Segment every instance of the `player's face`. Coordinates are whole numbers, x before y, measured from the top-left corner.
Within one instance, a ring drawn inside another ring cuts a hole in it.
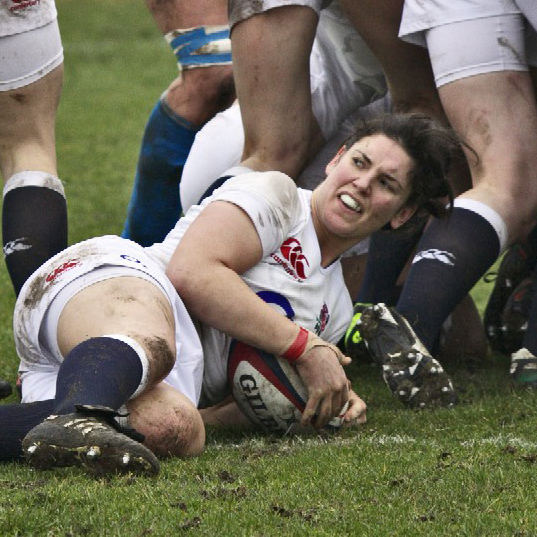
[[[406,205],[411,189],[409,175],[414,165],[413,160],[398,143],[381,134],[377,134],[363,138],[357,142],[347,151],[342,150],[327,166],[327,178],[317,189],[313,199],[313,210],[317,231],[322,230],[330,236],[335,236],[344,239],[363,239],[389,222],[395,228],[403,224],[413,214],[414,209]]]

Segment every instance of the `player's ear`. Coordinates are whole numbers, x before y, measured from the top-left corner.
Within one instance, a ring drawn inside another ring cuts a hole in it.
[[[390,221],[390,226],[391,224],[392,229],[397,229],[409,220],[413,216],[417,209],[417,205],[404,205],[395,215]]]
[[[336,154],[326,166],[325,170],[326,174],[329,174],[337,165],[347,150],[345,146],[342,146],[338,151]]]

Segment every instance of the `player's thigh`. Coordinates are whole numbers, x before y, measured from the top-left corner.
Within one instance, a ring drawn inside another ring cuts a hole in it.
[[[55,118],[61,94],[63,75],[63,63],[42,78],[26,86],[8,91],[0,92],[0,122],[3,126],[0,130],[0,138],[7,140],[15,138],[18,142],[28,139],[39,139],[54,132]]]
[[[318,20],[317,13],[308,7],[294,5],[276,8],[249,18],[235,25],[231,34],[235,81],[242,114],[246,138],[246,151],[252,146],[256,148],[262,146],[278,160],[278,150],[301,152],[307,147],[313,120],[309,71],[309,59]]]
[[[528,71],[527,53],[533,59],[535,44],[533,31],[529,39],[525,18],[518,14],[505,14],[446,24],[427,30],[425,36],[443,106],[452,125],[478,155],[478,160],[469,153],[469,161],[475,185],[482,177],[498,182],[497,188],[510,187],[518,181],[527,181],[531,169],[536,163],[533,148],[537,142],[537,111],[532,79]]]
[[[530,180],[534,183],[537,166],[537,156],[534,148],[537,147],[537,112],[531,79],[526,71],[498,71],[463,78],[449,83],[439,88],[440,97],[447,115],[453,127],[473,151],[467,151],[468,160],[472,173],[474,186],[484,178],[494,183],[496,189],[510,189],[518,183],[525,184]]]
[[[129,412],[129,424],[145,436],[144,444],[148,446],[154,453],[160,456],[174,456],[183,457],[200,454],[203,449],[205,441],[205,431],[200,413],[189,399],[166,383],[161,383],[137,397],[127,402],[127,408]]]
[[[203,25],[220,25],[227,24],[227,0],[170,0],[166,1],[158,0],[144,0],[156,23],[160,30],[164,33],[177,29],[185,29]]]
[[[158,286],[145,279],[131,276],[119,276],[94,283],[76,293],[64,306],[58,319],[57,337],[59,349],[64,357],[75,346],[89,338],[112,334],[126,335],[136,340],[144,349],[150,362],[150,380],[161,379],[168,373],[175,360],[175,324],[173,311],[168,299]]]
[[[235,75],[241,95],[262,103],[266,93],[284,109],[291,113],[289,109],[293,104],[293,90],[300,89],[310,94],[309,67],[309,58],[318,21],[318,17],[315,11],[307,7],[294,5],[276,8],[249,18],[237,24],[232,31],[232,45]],[[269,113],[271,108],[265,106],[259,111]],[[256,93],[251,92],[255,87]]]
[[[395,108],[399,110],[421,110],[429,113],[439,118],[444,118],[435,86],[429,58],[426,49],[404,42],[398,38],[398,34],[404,0],[338,0],[341,6],[364,40],[380,62],[384,71]]]

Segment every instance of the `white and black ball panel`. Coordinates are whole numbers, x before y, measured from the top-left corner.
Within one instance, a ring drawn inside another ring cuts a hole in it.
[[[240,408],[255,425],[272,432],[283,433],[288,431],[290,427],[300,422],[301,416],[307,402],[307,391],[298,374],[288,362],[273,355],[257,349],[240,342],[233,342],[228,363],[228,378],[235,400]]]

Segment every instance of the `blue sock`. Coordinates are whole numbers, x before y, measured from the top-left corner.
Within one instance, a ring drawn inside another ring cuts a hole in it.
[[[127,216],[122,233],[122,237],[130,239],[145,247],[154,243],[162,241],[170,230],[174,227],[182,212],[179,193],[179,185],[183,168],[198,129],[172,111],[161,97],[150,114],[143,136],[133,189],[127,212]]]
[[[54,399],[29,403],[22,403],[16,404],[0,405],[0,461],[12,461],[22,459],[22,441],[28,432],[34,427],[40,423],[53,413]]]
[[[377,303],[381,302],[392,306],[396,304],[401,290],[396,284],[401,273],[419,239],[426,221],[425,218],[417,227],[407,231],[378,231],[371,236],[368,250],[366,268],[363,283],[355,300],[359,303]]]
[[[500,216],[489,207],[479,202],[465,199],[455,201],[453,213],[445,219],[435,219],[425,231],[420,242],[396,309],[406,317],[425,346],[431,351],[437,341],[443,322],[498,257],[506,242],[506,228]]]
[[[59,369],[57,378],[54,414],[66,414],[75,412],[75,404],[96,405],[102,405],[117,410],[132,396],[140,385],[144,372],[140,356],[129,344],[111,337],[96,337],[87,340],[74,347],[66,356]]]

